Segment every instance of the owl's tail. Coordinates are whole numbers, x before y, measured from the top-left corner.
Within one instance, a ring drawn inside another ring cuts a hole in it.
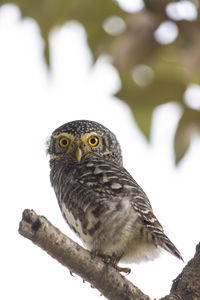
[[[175,256],[179,259],[183,261],[184,263],[184,261],[180,253],[173,243],[170,240],[163,232],[161,237],[160,235],[160,246]]]
[[[163,230],[162,229],[157,227],[158,228],[152,228],[152,226],[149,226],[151,231],[151,233],[154,238],[155,243],[156,245],[161,247],[184,262],[184,261],[180,253],[173,243],[170,240],[165,234]],[[148,228],[148,225],[147,226]]]

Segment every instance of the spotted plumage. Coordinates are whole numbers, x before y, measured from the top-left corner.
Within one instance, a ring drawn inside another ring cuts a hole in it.
[[[67,123],[56,129],[52,134],[49,144],[48,151],[50,155],[50,167],[51,171],[50,175],[51,183],[55,191],[62,214],[69,225],[79,236],[87,248],[94,253],[101,256],[111,257],[116,264],[119,260],[134,262],[151,259],[157,256],[162,248],[168,251],[177,257],[182,259],[179,252],[165,234],[161,225],[153,213],[151,205],[145,193],[128,172],[123,167],[121,151],[120,146],[114,134],[102,125],[92,121],[81,120]]]

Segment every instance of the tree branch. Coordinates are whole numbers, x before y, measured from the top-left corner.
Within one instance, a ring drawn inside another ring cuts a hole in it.
[[[187,300],[199,300],[200,298],[200,242],[196,247],[196,252],[194,256],[187,264],[182,271],[173,282],[173,284],[171,290],[170,295],[167,296],[159,300],[176,300],[180,299]]]
[[[39,216],[32,210],[26,209],[23,213],[23,217],[19,227],[19,233],[30,240],[35,244],[44,250],[63,265],[67,267],[72,273],[75,273],[80,276],[85,280],[89,282],[103,294],[107,299],[114,300],[151,300],[148,296],[144,294],[135,286],[110,265],[106,264],[98,257],[92,258],[90,252],[86,250],[66,236],[58,229],[51,224],[45,217]]]
[[[35,244],[44,250],[63,265],[67,267],[72,273],[75,273],[87,281],[91,283],[91,285],[99,290],[107,299],[114,300],[151,300],[148,296],[144,294],[135,286],[110,265],[103,262],[101,258],[98,257],[92,258],[91,253],[83,248],[66,236],[58,229],[51,224],[45,217],[39,216],[32,210],[26,209],[23,213],[23,217],[19,227],[19,233],[30,240]],[[160,300],[200,300],[200,242],[196,248],[196,252],[194,258],[190,260],[181,273],[173,282],[170,295],[166,296]]]

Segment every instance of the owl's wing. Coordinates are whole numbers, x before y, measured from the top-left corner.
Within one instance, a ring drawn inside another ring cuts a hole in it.
[[[138,214],[140,218],[140,220],[145,227],[149,229],[152,234],[152,238],[155,239],[155,244],[159,245],[167,251],[174,255],[178,258],[182,260],[184,260],[183,259],[179,251],[165,234],[162,226],[154,214],[151,206],[147,196],[146,195],[139,185],[132,178],[135,188],[138,187],[137,193],[134,193],[134,190],[129,192],[133,195],[133,199],[131,200],[130,201],[133,208]]]
[[[90,188],[94,191],[103,194],[115,197],[123,198],[125,196],[132,196],[134,210],[139,211],[143,208],[151,212],[152,208],[150,202],[144,191],[142,189],[125,168],[120,167],[111,161],[106,161],[98,157],[98,158],[93,157],[93,160],[87,161],[83,164],[77,165],[75,177],[79,183]]]

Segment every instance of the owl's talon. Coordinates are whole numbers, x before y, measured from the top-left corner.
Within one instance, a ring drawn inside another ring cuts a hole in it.
[[[113,261],[112,257],[111,257],[108,255],[102,254],[97,252],[97,250],[92,250],[91,253],[91,258],[93,259],[98,256],[99,257],[105,262],[103,263],[109,264]]]
[[[98,251],[92,250],[91,253],[91,257],[93,258],[97,256],[101,258],[104,262],[105,264],[109,264],[118,271],[121,272],[126,273],[128,275],[131,271],[131,269],[129,268],[123,268],[118,266],[117,264],[119,260],[114,257],[108,256],[110,255],[100,254],[96,252]]]
[[[75,277],[73,273],[71,272],[73,271],[69,271],[71,276],[74,277]]]
[[[104,263],[109,264],[113,263],[112,262],[112,257],[111,257],[107,255],[103,255],[101,256],[104,262]]]
[[[126,273],[126,275],[130,274],[131,270],[130,268],[124,268],[120,267],[116,264],[112,264],[113,268],[114,268],[118,271],[121,272]]]

